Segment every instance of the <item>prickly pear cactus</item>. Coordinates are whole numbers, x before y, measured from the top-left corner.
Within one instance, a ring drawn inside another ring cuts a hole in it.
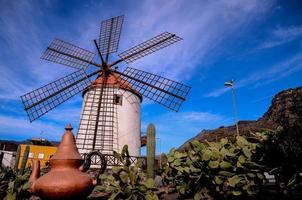
[[[252,160],[252,155],[254,152],[257,144],[248,142],[244,137],[237,136],[235,142],[231,142],[227,139],[223,139],[219,142],[208,142],[202,143],[196,140],[190,143],[192,149],[183,153],[172,149],[168,155],[168,161],[164,169],[165,179],[175,185],[182,198],[206,199],[209,195],[216,200],[222,197],[253,195],[258,192],[258,186],[262,184],[264,178],[262,166],[259,165]]]
[[[24,152],[22,161],[20,169],[20,174],[22,175],[24,172],[28,158],[29,153],[30,149],[30,148],[27,144],[24,151]]]
[[[20,159],[21,146],[19,144],[17,150],[16,154],[15,165],[14,166],[15,172],[18,172],[18,168]]]
[[[147,177],[150,178],[154,178],[154,174],[155,150],[155,126],[153,124],[149,124],[147,128]]]
[[[112,167],[112,173],[107,175],[103,174],[99,177],[102,181],[102,186],[98,187],[98,191],[107,193],[111,194],[110,199],[128,199],[135,200],[133,199],[140,200],[157,200],[159,199],[156,192],[159,191],[155,187],[154,180],[150,178],[146,179],[145,173],[143,173],[141,169],[143,165],[142,160],[138,159],[135,165],[131,165],[129,158],[128,146],[125,144],[121,153],[114,152],[113,156],[119,161],[121,165]]]

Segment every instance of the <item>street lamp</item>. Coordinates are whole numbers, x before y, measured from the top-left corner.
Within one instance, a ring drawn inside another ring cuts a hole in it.
[[[234,116],[235,120],[235,124],[236,128],[237,136],[239,136],[238,118],[236,108],[235,98],[234,91],[234,81],[232,80],[228,82],[226,82],[225,81],[224,86],[229,87],[231,87],[232,100],[233,106]]]

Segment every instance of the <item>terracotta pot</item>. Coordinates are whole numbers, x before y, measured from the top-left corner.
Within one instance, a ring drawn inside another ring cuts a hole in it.
[[[30,180],[32,184],[30,190],[33,194],[38,196],[44,199],[80,199],[88,196],[92,191],[94,187],[98,181],[90,178],[88,174],[84,173],[89,167],[83,165],[84,161],[78,151],[76,145],[74,136],[72,132],[72,128],[70,124],[64,129],[66,130],[62,137],[61,142],[56,152],[53,156],[49,161],[51,168],[50,172],[41,177],[40,177],[40,164],[39,160],[33,160],[33,170],[31,175]],[[89,163],[90,166],[90,160]]]

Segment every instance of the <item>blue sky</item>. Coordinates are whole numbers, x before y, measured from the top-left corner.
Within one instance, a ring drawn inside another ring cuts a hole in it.
[[[147,124],[153,122],[157,127],[157,136],[161,142],[161,150],[166,152],[173,147],[177,147],[204,129],[210,129],[233,124],[230,90],[222,85],[226,81],[234,78],[238,115],[240,120],[251,120],[259,118],[267,109],[274,94],[284,89],[301,86],[302,78],[302,4],[298,1],[252,0],[220,0],[216,1],[202,0],[186,0],[98,1],[58,1],[0,0],[0,67],[1,71],[0,82],[0,139],[11,139],[22,140],[42,136],[51,140],[59,140],[66,124],[70,122],[74,126],[76,134],[79,120],[82,98],[80,94],[36,121],[30,124],[19,96],[74,71],[74,69],[39,60],[42,53],[55,36],[95,52],[92,40],[98,37],[100,21],[117,15],[126,14],[119,49],[119,53],[160,33],[166,31],[175,33],[185,39],[176,44],[133,63],[129,66],[165,76],[185,83],[193,87],[187,99],[177,114],[149,101],[144,101],[142,105],[142,131],[145,131]],[[126,64],[121,64],[120,69],[126,68]]]

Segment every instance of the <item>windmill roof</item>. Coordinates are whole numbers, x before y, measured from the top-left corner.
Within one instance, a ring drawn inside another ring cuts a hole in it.
[[[120,77],[120,75],[115,73],[113,73],[109,75],[106,82],[106,86],[109,87],[113,87],[123,89],[131,92],[139,97],[142,102],[142,96],[140,93],[140,92],[133,88],[131,84],[126,80]],[[89,88],[87,88],[87,89],[97,87],[100,87],[103,83],[103,76],[99,76],[95,81],[93,81]],[[87,91],[88,90],[85,90],[83,94]]]

